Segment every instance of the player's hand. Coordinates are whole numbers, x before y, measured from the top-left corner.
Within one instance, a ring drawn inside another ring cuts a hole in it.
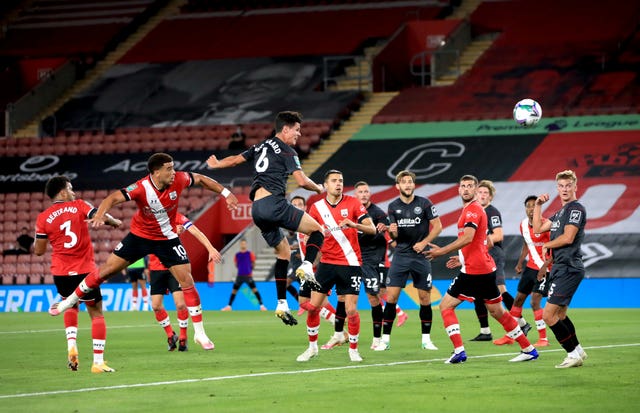
[[[356,224],[354,222],[347,218],[339,222],[339,226],[342,228],[355,228],[356,226]]]
[[[238,201],[237,197],[232,193],[230,193],[225,199],[227,204],[227,208],[230,210],[234,210],[237,209]]]
[[[522,272],[522,263],[517,263],[517,265],[515,267],[515,271],[518,275],[519,274]]]
[[[388,230],[388,227],[383,223],[381,222],[377,224],[376,229],[378,233],[383,233]]]
[[[94,217],[92,218],[87,219],[86,222],[93,228],[98,228],[105,224],[104,219],[104,217],[97,218],[94,214]]]
[[[427,245],[428,244],[422,241],[415,244],[414,243],[413,250],[417,253],[422,253],[426,249]]]
[[[446,268],[450,269],[454,269],[462,266],[459,258],[458,256],[450,256],[446,264]]]
[[[444,253],[442,247],[441,249],[438,245],[431,243],[426,244],[429,246],[429,250],[424,252],[424,255],[430,260],[431,260],[445,254]]]
[[[212,261],[216,263],[221,263],[222,261],[222,257],[220,253],[214,248],[213,250],[209,251],[209,255],[208,260],[210,262]]]
[[[219,161],[215,155],[211,155],[207,160],[206,162],[208,167],[212,169],[216,169],[219,165]]]
[[[540,195],[539,195],[537,199],[536,200],[536,204],[538,205],[542,205],[547,202],[550,198],[549,194],[545,193]]]
[[[394,237],[397,236],[398,228],[397,223],[394,222],[389,225],[388,230],[390,234],[394,234]]]

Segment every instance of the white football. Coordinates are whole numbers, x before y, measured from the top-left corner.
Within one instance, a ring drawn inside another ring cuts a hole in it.
[[[542,116],[542,110],[540,104],[533,99],[527,98],[528,99],[523,99],[517,102],[513,110],[513,117],[516,122],[520,125],[524,127],[529,127],[534,125],[538,123]]]

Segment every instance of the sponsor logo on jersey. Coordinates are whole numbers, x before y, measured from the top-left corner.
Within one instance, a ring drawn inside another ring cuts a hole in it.
[[[491,219],[492,226],[501,226],[501,224],[500,217],[496,216],[492,216]]]
[[[126,187],[126,189],[129,193],[130,192],[136,189],[137,188],[137,184],[135,183],[133,184],[132,184]]]
[[[579,224],[581,221],[582,211],[578,210],[571,210],[570,213],[569,219],[569,223],[575,224]]]

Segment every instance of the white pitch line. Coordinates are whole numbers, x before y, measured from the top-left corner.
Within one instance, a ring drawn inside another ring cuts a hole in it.
[[[427,360],[418,360],[400,361],[387,363],[365,364],[351,365],[336,367],[321,368],[276,372],[270,372],[236,375],[212,377],[196,379],[188,379],[147,383],[127,384],[113,386],[93,387],[77,389],[15,394],[0,395],[0,399],[7,399],[33,397],[96,391],[114,390],[134,388],[151,387],[165,385],[171,385],[212,381],[218,381],[284,375],[290,375],[312,373],[341,370],[383,367],[444,361],[448,358],[438,358]],[[586,350],[599,349],[640,346],[640,343],[629,343],[628,344],[610,345],[585,347]],[[514,352],[508,353],[474,356],[469,356],[468,359],[476,359],[512,356]],[[539,352],[546,353],[564,351],[563,349],[550,349]]]

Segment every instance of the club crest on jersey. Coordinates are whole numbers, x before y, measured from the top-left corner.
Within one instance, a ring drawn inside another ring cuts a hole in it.
[[[169,197],[171,200],[175,200],[177,199],[177,195],[176,191],[173,191],[169,193]]]
[[[348,209],[341,209],[341,211],[340,212],[342,217],[344,218],[348,217]]]
[[[422,213],[423,210],[422,209],[420,206],[416,206],[414,209],[414,213],[418,215]]]

